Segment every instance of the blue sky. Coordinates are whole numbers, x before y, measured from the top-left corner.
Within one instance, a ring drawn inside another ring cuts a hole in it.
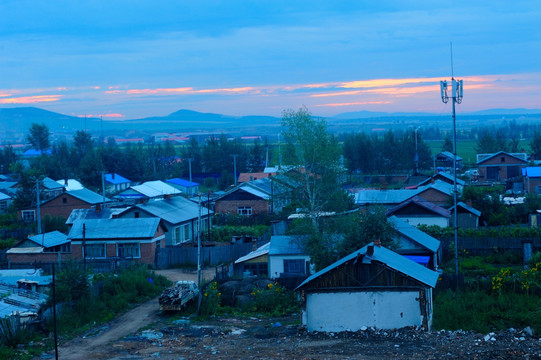
[[[34,106],[71,115],[102,115],[106,119],[127,119],[166,114],[182,109],[237,115],[280,115],[284,109],[306,106],[312,113],[325,116],[360,110],[392,112],[449,112],[451,106],[442,104],[439,98],[439,81],[451,78],[450,41],[453,45],[455,78],[464,79],[464,101],[456,110],[465,112],[494,108],[541,108],[541,4],[537,1],[297,1],[145,1],[1,0],[0,5],[0,107]]]

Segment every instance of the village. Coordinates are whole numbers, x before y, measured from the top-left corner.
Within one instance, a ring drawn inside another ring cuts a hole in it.
[[[492,358],[491,345],[506,343],[516,358],[540,355],[539,319],[533,320],[538,309],[540,238],[538,231],[541,173],[526,153],[498,152],[478,154],[474,170],[464,171],[463,159],[446,150],[431,156],[426,151],[419,156],[419,145],[426,146],[416,132],[409,173],[354,176],[362,181],[352,185],[352,171],[345,166],[337,140],[326,130],[324,121],[312,118],[305,108],[284,118],[285,143],[273,146],[288,164],[268,166],[268,150],[264,167],[255,172],[233,172],[234,183],[222,190],[209,188],[192,175],[190,159],[188,177],[134,182],[116,172],[100,172],[102,189],[71,178],[55,180],[42,173],[26,183],[6,175],[0,182],[6,219],[20,226],[1,229],[4,237],[19,238],[2,251],[0,276],[2,331],[4,341],[35,355],[51,353],[51,341],[41,349],[33,342],[27,350],[19,333],[28,330],[36,334],[54,330],[57,345],[56,319],[77,311],[80,301],[125,295],[135,290],[136,298],[119,303],[106,311],[106,318],[90,312],[86,321],[106,323],[167,287],[167,281],[159,272],[184,268],[169,280],[190,280],[200,293],[199,300],[176,308],[159,303],[164,315],[153,318],[161,326],[170,325],[168,311],[175,308],[187,317],[182,326],[195,327],[194,313],[203,321],[218,317],[241,324],[266,323],[275,338],[329,334],[357,334],[346,341],[355,341],[359,333],[372,339],[385,338],[392,332],[405,339],[413,333],[420,339],[443,330],[470,331],[468,338],[484,346],[478,358]],[[444,297],[476,293],[500,297],[508,292],[528,302],[514,318],[497,321],[488,314],[479,323],[457,322],[456,310]],[[520,209],[528,224],[498,226],[495,236],[491,226],[499,212]],[[39,149],[27,163],[42,164],[57,155]],[[109,275],[134,276],[129,283],[150,282],[128,290]],[[235,325],[224,329],[210,324],[211,334],[235,334]],[[143,351],[146,341],[137,341],[132,350]],[[188,358],[204,358],[209,354],[197,351]],[[105,343],[120,339],[107,337],[107,331],[100,335]],[[25,206],[21,206],[24,191],[31,193]],[[88,137],[90,151],[100,151]],[[71,343],[63,339],[64,351],[69,351]],[[159,311],[157,299],[153,299],[153,312]],[[498,199],[492,199],[496,189],[502,189]],[[515,327],[517,333],[510,332],[494,335]],[[133,336],[138,327],[123,336]],[[306,136],[314,140],[303,144]]]

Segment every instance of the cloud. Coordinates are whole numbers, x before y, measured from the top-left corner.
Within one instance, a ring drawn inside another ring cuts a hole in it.
[[[340,107],[344,106],[365,105],[374,105],[389,104],[393,103],[390,101],[367,101],[363,102],[355,102],[339,103],[319,104],[313,106],[320,107]]]
[[[54,102],[59,101],[62,97],[62,95],[39,95],[35,96],[18,97],[12,98],[6,98],[0,99],[0,104],[27,104],[47,102]]]

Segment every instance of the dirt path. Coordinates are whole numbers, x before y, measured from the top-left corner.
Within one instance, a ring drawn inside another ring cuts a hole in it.
[[[63,344],[59,348],[59,359],[68,360],[91,359],[110,359],[111,343],[117,340],[130,335],[142,328],[158,321],[160,313],[157,296],[118,317],[105,325],[95,328],[85,336],[78,337]],[[174,282],[181,280],[188,280],[197,281],[197,272],[180,269],[157,270],[156,273],[164,276]],[[208,280],[213,279],[216,271],[212,268],[203,271],[202,278]]]

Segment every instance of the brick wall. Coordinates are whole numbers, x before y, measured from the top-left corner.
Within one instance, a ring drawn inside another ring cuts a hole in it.
[[[56,216],[63,217],[67,219],[71,213],[75,209],[91,209],[93,206],[85,202],[66,193],[65,193],[45,203],[40,206],[40,212],[42,220],[46,215],[52,216]],[[20,220],[22,217],[21,211],[18,211],[17,215]],[[31,210],[36,210],[36,208],[32,208]]]
[[[50,253],[28,254],[11,254],[7,253],[6,256],[9,263],[26,263],[31,264],[35,262],[40,263],[53,263],[59,261],[59,257],[58,253]],[[60,253],[60,257],[61,261],[68,261],[72,259],[72,253]]]
[[[443,207],[447,207],[448,204],[449,206],[449,201],[452,200],[452,196],[448,195],[445,194],[437,190],[431,188],[426,190],[419,194],[417,195],[420,197],[425,200],[433,203],[439,206]]]
[[[243,206],[252,207],[252,215],[261,214],[267,214],[269,211],[269,203],[265,200],[236,200],[232,201],[226,200],[218,200],[215,204],[215,213],[237,214],[237,208]]]

